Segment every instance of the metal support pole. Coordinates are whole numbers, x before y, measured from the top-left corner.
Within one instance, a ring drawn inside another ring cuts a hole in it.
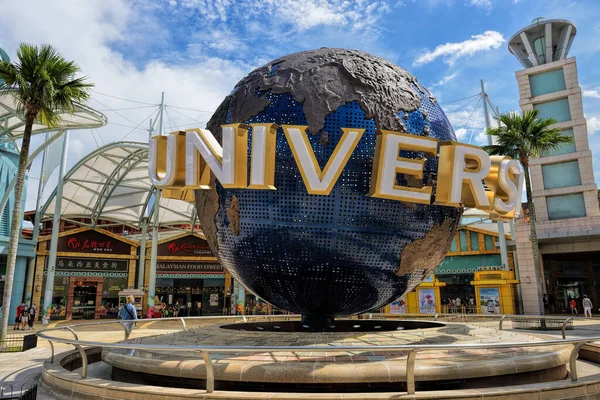
[[[508,259],[508,254],[505,235],[504,222],[502,221],[498,221],[497,223],[499,236],[499,240],[501,255],[501,261],[505,270],[509,270]]]
[[[205,364],[206,376],[206,393],[214,393],[214,370],[212,361],[208,352],[202,351],[201,353],[203,360]]]
[[[148,220],[145,216],[142,221],[142,229],[140,245],[140,253],[138,265],[138,283],[137,285],[138,289],[142,289],[144,286],[144,282],[146,254],[146,242],[147,234]]]
[[[504,232],[504,227],[503,222],[499,221],[497,223],[499,235],[499,240],[501,256],[501,262],[504,269],[508,269],[508,258],[507,253],[506,240]],[[487,129],[491,128],[491,123],[489,114],[488,109],[488,100],[487,95],[485,91],[484,81],[480,80],[482,101],[485,120],[486,128]],[[493,145],[492,137],[489,135],[487,135],[488,145]],[[497,123],[500,123],[499,119]]]
[[[151,255],[149,275],[148,298],[148,305],[153,307],[154,303],[156,280],[157,249],[158,236],[159,220],[160,198],[160,189],[155,189],[154,197],[153,212],[153,229],[152,234]]]
[[[152,237],[151,254],[149,276],[148,299],[148,305],[153,307],[155,294],[156,278],[157,247],[159,222],[160,196],[160,190],[155,187],[153,207],[153,215],[152,219],[153,225]],[[162,135],[163,127],[164,99],[164,91],[161,94],[161,101],[159,119],[159,135]],[[153,129],[151,124],[149,134],[151,138]]]
[[[51,347],[51,357],[50,359],[51,363],[54,363],[54,358],[55,352],[53,342],[50,340],[48,340],[49,343]]]
[[[32,236],[32,240],[34,243],[37,239],[39,232],[39,227],[40,219],[39,210],[43,197],[43,189],[47,166],[47,153],[48,147],[45,147],[42,156],[42,164],[40,170],[40,177],[38,186],[38,190],[36,202],[35,214],[33,231]],[[49,133],[46,133],[45,138],[45,143],[49,138]]]
[[[29,260],[27,269],[26,282],[25,292],[24,299],[25,297],[25,302],[31,305],[32,304],[33,296],[34,271],[35,270],[36,258],[34,257]]]
[[[579,344],[575,344],[570,356],[570,364],[571,380],[575,383],[578,379],[576,363],[579,353],[580,349],[585,345],[588,343],[577,343]]]
[[[45,290],[44,297],[44,309],[46,310],[52,305],[52,301],[54,285],[54,280],[56,264],[56,257],[58,242],[58,237],[60,226],[61,206],[62,200],[63,182],[67,161],[67,153],[69,137],[69,131],[65,131],[65,136],[63,144],[62,153],[55,199],[55,206],[49,256]]]
[[[562,334],[562,338],[565,339],[566,339],[566,328],[568,324],[568,323],[573,321],[573,319],[571,316],[564,321],[562,326],[561,328]]]
[[[179,318],[183,328],[183,331],[186,331],[187,330],[187,326],[184,318],[182,317],[180,318]]]
[[[411,350],[408,355],[407,360],[406,374],[407,378],[407,393],[410,395],[415,394],[416,390],[415,385],[415,363],[417,352],[417,350]]]
[[[81,377],[84,379],[87,377],[88,363],[87,355],[84,349],[79,345],[75,345],[76,349],[78,350],[81,357],[82,363]]]
[[[163,121],[164,103],[164,92],[162,92],[161,95],[161,107],[160,105],[161,110],[159,116],[159,135],[163,135]]]
[[[503,323],[506,318],[506,315],[503,315],[499,321],[499,330],[503,330]]]

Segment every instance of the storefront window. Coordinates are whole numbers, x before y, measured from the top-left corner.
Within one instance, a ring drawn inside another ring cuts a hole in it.
[[[484,235],[485,249],[488,250],[493,250],[494,248],[493,237],[488,235]]]
[[[204,314],[207,315],[222,314],[225,303],[224,288],[224,279],[205,279],[204,282],[202,309]]]
[[[465,230],[461,230],[459,231],[460,239],[460,250],[463,251],[468,251],[468,244],[467,240],[466,231]]]
[[[470,238],[471,246],[471,250],[476,251],[480,250],[479,249],[478,237],[478,233],[476,232],[470,231]]]
[[[42,304],[39,310],[48,310],[51,319],[64,319],[66,316],[66,310],[69,285],[69,277],[65,276],[55,276],[54,281],[54,287],[52,301],[51,305]],[[46,285],[46,278],[44,278],[42,287],[45,289]],[[41,301],[43,302],[43,296]]]
[[[118,313],[119,299],[118,293],[127,287],[127,278],[105,278],[103,285],[102,302],[101,317],[109,317],[116,318]]]

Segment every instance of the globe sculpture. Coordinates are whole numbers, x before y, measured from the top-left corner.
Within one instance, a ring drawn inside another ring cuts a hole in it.
[[[455,234],[462,210],[458,208],[407,203],[368,196],[378,128],[446,140],[456,140],[452,127],[434,97],[410,73],[386,60],[360,51],[324,48],[289,55],[275,60],[253,71],[236,85],[230,95],[226,97],[208,123],[207,128],[221,141],[221,125],[231,123],[271,123],[309,126],[308,137],[320,167],[325,166],[342,134],[341,128],[352,127],[366,130],[329,196],[308,194],[282,129],[278,128],[276,144],[275,190],[225,189],[213,179],[213,190],[196,190],[196,206],[206,238],[225,268],[242,284],[261,298],[280,308],[303,315],[305,324],[317,328],[331,324],[335,316],[345,316],[380,308],[413,289],[441,263]],[[397,174],[397,184],[416,187],[436,184],[437,159],[431,158],[425,160],[423,180]],[[421,158],[423,153],[399,152],[402,157]]]

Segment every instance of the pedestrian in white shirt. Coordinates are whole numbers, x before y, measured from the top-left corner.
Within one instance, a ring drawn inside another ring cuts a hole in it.
[[[592,312],[591,311],[593,306],[591,300],[586,296],[588,295],[584,295],[583,304],[584,312],[584,316],[587,318],[589,314],[589,318],[593,317],[592,316]]]

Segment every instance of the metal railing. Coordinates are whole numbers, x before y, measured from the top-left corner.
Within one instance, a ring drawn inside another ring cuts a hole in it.
[[[274,352],[325,352],[332,351],[332,346],[189,346],[131,343],[110,343],[79,340],[78,336],[71,326],[66,326],[42,330],[37,333],[39,337],[49,341],[52,349],[51,362],[54,362],[54,347],[53,342],[71,345],[79,352],[82,364],[81,371],[81,378],[87,378],[88,360],[84,347],[170,352],[177,351],[195,352],[201,356],[205,364],[206,378],[206,393],[213,393],[215,378],[211,354]],[[600,340],[600,336],[582,338],[566,339],[565,328],[566,324],[574,318],[565,318],[562,331],[563,339],[545,340],[530,342],[507,342],[497,343],[398,345],[380,346],[376,345],[362,346],[335,346],[335,352],[407,351],[408,355],[406,363],[406,385],[408,394],[415,394],[415,365],[418,352],[440,350],[457,350],[519,348],[541,347],[561,345],[573,345],[569,360],[571,378],[574,382],[578,380],[576,361],[580,350],[583,346]],[[230,319],[239,322],[243,321],[299,318],[299,315],[255,315],[249,316],[239,315],[231,316],[180,317],[175,318],[145,319],[135,321],[139,324],[155,322],[176,321],[180,322],[184,330],[187,330],[186,320],[206,322],[217,320]],[[542,316],[504,315],[494,315],[494,319],[499,319],[499,330],[503,330],[503,322],[510,318],[544,318]],[[77,327],[117,324],[123,325],[134,322],[134,321],[106,321],[73,325]],[[48,333],[67,329],[74,335],[73,339],[50,336]],[[445,314],[433,314],[426,317],[439,321],[442,318],[450,316]],[[375,319],[384,316],[384,314],[366,314],[364,319]],[[128,330],[124,327],[126,340],[130,337]],[[472,313],[464,317],[475,317]],[[456,318],[456,313],[451,315]]]
[[[37,382],[26,382],[21,384],[20,389],[18,389],[18,384],[4,383],[0,384],[0,400],[35,400],[37,397]]]

